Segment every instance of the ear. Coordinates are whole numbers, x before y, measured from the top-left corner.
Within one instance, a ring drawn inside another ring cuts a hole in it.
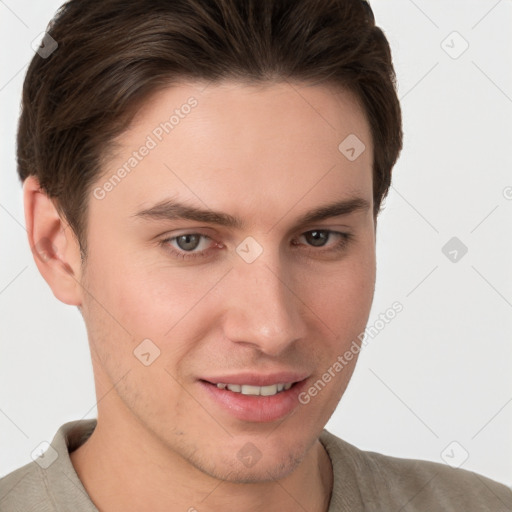
[[[23,186],[24,211],[29,244],[39,271],[52,290],[55,297],[66,304],[81,306],[82,302],[83,289],[80,284],[82,271],[79,245],[75,235],[67,222],[61,218],[52,200],[41,189],[38,179],[32,175],[25,179]]]

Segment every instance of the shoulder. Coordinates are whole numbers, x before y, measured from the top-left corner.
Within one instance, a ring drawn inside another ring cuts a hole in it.
[[[53,512],[59,510],[71,510],[83,512],[97,512],[76,473],[69,457],[69,452],[84,442],[93,430],[96,424],[96,420],[76,420],[62,425],[45,451],[36,459],[13,471],[0,479],[0,511],[5,512]]]
[[[33,461],[12,472],[0,479],[0,510],[7,512],[35,510],[44,512],[56,510],[48,494],[43,471],[37,463]],[[31,506],[30,510],[27,506]]]
[[[375,505],[375,511],[382,505],[403,507],[404,511],[420,511],[429,510],[433,507],[444,510],[484,511],[503,512],[512,510],[512,490],[504,485],[471,471],[453,468],[445,464],[422,460],[398,458],[360,449],[324,430],[320,438],[332,461],[335,478],[342,478],[346,470],[354,473],[354,481],[363,502],[367,506],[366,510],[372,510],[371,503]]]

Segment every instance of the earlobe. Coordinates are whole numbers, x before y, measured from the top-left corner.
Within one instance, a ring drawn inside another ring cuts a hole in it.
[[[81,261],[78,241],[69,225],[60,216],[52,200],[41,190],[38,178],[29,175],[23,183],[23,190],[24,210],[29,244],[37,267],[39,271],[52,290],[56,298],[67,304],[80,306],[82,302],[81,271]]]

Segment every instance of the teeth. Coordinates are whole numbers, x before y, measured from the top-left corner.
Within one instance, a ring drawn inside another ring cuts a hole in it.
[[[246,385],[242,385],[241,389],[241,393],[245,395],[260,395],[260,390],[264,389],[258,386]]]
[[[278,389],[277,384],[274,385],[264,386],[260,388],[260,392],[259,394],[263,396],[272,396],[278,393]]]
[[[217,383],[216,386],[220,389],[228,389],[228,390],[246,395],[259,396],[272,396],[284,390],[288,390],[292,387],[293,383],[282,383],[265,386],[242,385],[234,384]]]

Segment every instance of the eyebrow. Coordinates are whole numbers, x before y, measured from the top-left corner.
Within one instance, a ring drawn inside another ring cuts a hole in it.
[[[245,228],[245,223],[241,218],[222,212],[210,210],[206,210],[170,199],[166,199],[146,209],[140,210],[132,216],[148,220],[189,220],[214,224],[234,229],[241,230]],[[335,217],[347,215],[355,212],[366,211],[370,208],[370,203],[365,199],[358,197],[329,203],[311,210],[302,215],[297,221],[297,225],[302,225],[309,224]]]

